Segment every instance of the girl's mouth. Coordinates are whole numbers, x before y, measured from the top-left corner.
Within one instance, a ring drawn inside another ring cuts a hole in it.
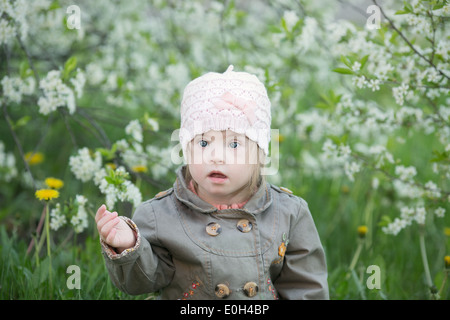
[[[228,177],[219,171],[212,171],[208,176],[209,179],[214,183],[224,183],[228,178]]]

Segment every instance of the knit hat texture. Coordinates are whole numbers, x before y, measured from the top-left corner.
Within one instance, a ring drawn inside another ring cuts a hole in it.
[[[270,136],[271,112],[271,104],[265,87],[256,76],[245,72],[234,72],[231,64],[224,73],[209,72],[191,81],[185,88],[181,104],[181,124],[179,136],[184,156],[188,143],[198,134],[202,134],[212,130],[219,131],[230,130],[240,134],[244,134],[251,140],[255,141],[264,152],[268,155]]]

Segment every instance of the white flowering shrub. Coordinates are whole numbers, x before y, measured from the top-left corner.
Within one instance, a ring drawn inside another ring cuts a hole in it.
[[[179,106],[183,88],[192,79],[208,71],[224,72],[230,63],[237,69],[254,73],[265,83],[272,103],[272,128],[279,129],[280,157],[279,175],[267,177],[270,182],[288,187],[308,201],[327,253],[332,298],[360,297],[361,291],[343,285],[342,272],[349,266],[342,262],[354,248],[353,230],[360,224],[368,225],[365,265],[381,264],[387,277],[398,271],[398,281],[421,281],[424,288],[418,296],[449,297],[445,281],[439,293],[434,288],[444,276],[442,254],[448,254],[450,187],[450,3],[446,0],[429,0],[368,2],[376,7],[375,20],[371,20],[366,1],[199,1],[75,1],[82,15],[74,16],[65,10],[74,3],[68,0],[46,1],[2,0],[0,4],[0,174],[0,200],[7,212],[24,211],[37,222],[39,206],[25,206],[23,198],[33,198],[33,190],[39,188],[47,176],[59,177],[65,183],[58,198],[50,202],[51,229],[57,234],[62,226],[70,227],[77,233],[95,229],[92,216],[101,204],[128,216],[139,203],[172,185],[177,164],[170,162],[177,141],[171,141],[172,133],[179,128]],[[394,289],[402,286],[391,276],[371,298],[407,298],[415,295]],[[408,255],[415,250],[423,255],[414,258],[415,273],[402,272]],[[425,234],[431,259],[441,262],[423,266]],[[0,220],[14,220],[16,215],[1,213]],[[420,236],[420,246],[409,240]]]

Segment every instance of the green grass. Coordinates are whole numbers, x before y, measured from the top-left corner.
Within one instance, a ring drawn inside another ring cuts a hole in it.
[[[37,300],[56,299],[60,300],[75,299],[143,299],[148,296],[130,296],[115,288],[109,279],[104,263],[98,238],[88,237],[78,244],[71,243],[52,251],[51,275],[50,280],[49,261],[44,249],[37,260],[33,252],[27,256],[27,244],[16,235],[8,232],[3,224],[0,228],[0,234],[2,245],[0,251],[0,299],[4,300],[9,299]],[[73,273],[67,273],[67,268],[71,265],[76,265],[80,267],[80,289],[69,289],[66,282]]]
[[[361,176],[354,184],[350,184],[343,179],[336,179],[330,182],[324,181],[305,181],[309,186],[302,196],[307,200],[318,229],[326,254],[328,263],[330,294],[332,299],[426,299],[430,298],[426,282],[419,241],[420,227],[415,223],[400,232],[397,236],[387,235],[382,232],[380,225],[383,216],[387,215],[393,218],[399,216],[398,210],[384,199],[383,190],[372,190],[369,179]],[[432,279],[438,291],[444,283],[440,298],[445,299],[450,298],[450,286],[444,279],[445,275],[444,256],[449,254],[449,237],[444,235],[444,229],[448,224],[448,218],[436,218],[429,212],[424,232],[427,256]],[[381,275],[380,279],[381,285],[380,289],[367,289],[366,282],[372,273],[365,272],[370,265],[380,266]],[[360,242],[362,247],[353,272],[348,275],[350,265]],[[359,238],[357,231],[358,225],[366,225],[369,229],[364,239]]]

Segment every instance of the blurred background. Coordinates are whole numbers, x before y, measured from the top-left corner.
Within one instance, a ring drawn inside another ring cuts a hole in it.
[[[450,196],[449,20],[450,6],[447,0],[418,0],[407,2],[333,0],[225,1],[85,1],[41,0],[35,1],[5,0],[0,5],[0,218],[0,299],[145,299],[155,295],[130,297],[113,288],[106,273],[93,217],[102,203],[128,217],[139,203],[172,186],[178,165],[170,160],[177,144],[172,135],[179,126],[179,106],[183,89],[189,81],[209,71],[222,72],[232,63],[235,70],[253,73],[265,84],[272,103],[272,128],[280,131],[273,137],[279,145],[279,153],[270,155],[280,161],[278,174],[267,177],[270,182],[288,188],[308,202],[327,256],[331,299],[447,299],[449,295],[448,274],[450,259],[450,225],[448,215]],[[66,282],[69,265],[78,265],[81,271],[81,289],[70,289]],[[379,273],[374,273],[367,267],[378,266]]]

